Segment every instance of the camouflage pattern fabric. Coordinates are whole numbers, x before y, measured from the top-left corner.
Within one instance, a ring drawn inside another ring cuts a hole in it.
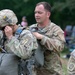
[[[25,59],[25,60],[31,57],[34,50],[36,49],[38,45],[37,44],[36,39],[31,33],[29,30],[24,30],[26,29],[23,30],[22,29],[24,28],[20,27],[18,29],[23,31],[21,32],[19,35],[16,31],[13,37],[11,38],[13,39],[8,40],[7,38],[4,44],[4,47],[6,51],[6,53],[1,53],[0,51],[0,74],[11,75],[19,75],[17,74],[21,71],[19,71],[19,67],[20,61],[19,63],[20,58]]]
[[[12,37],[12,39],[8,40],[5,42],[5,48],[7,50],[7,52],[11,53],[12,52],[21,58],[24,59],[30,58],[33,52],[33,50],[35,50],[37,48],[37,43],[35,42],[36,41],[35,37],[31,33],[29,30],[23,30],[20,35],[15,34],[14,37]],[[34,45],[35,44],[35,46]],[[18,36],[19,36],[19,37]],[[17,37],[18,37],[18,38]],[[35,48],[34,48],[35,47]]]
[[[0,27],[3,27],[9,24],[10,25],[15,25],[18,21],[18,20],[15,13],[11,10],[7,9],[3,9],[5,10],[1,10],[0,13]]]
[[[71,55],[69,59],[67,67],[68,73],[68,75],[75,75],[75,49],[71,54]]]
[[[62,51],[63,47],[64,48],[65,37],[64,39],[64,33],[60,27],[55,24],[51,22],[49,22],[51,23],[44,28],[43,29],[39,28],[38,29],[38,30],[41,34],[41,32],[46,32],[43,34],[43,38],[40,42],[42,46],[43,44],[43,48],[41,49],[45,50],[44,56],[45,62],[43,67],[36,68],[36,72],[37,74],[35,75],[63,75],[62,72],[62,66],[59,55],[59,52]],[[37,24],[34,24],[30,26],[30,28],[33,27],[37,27]]]

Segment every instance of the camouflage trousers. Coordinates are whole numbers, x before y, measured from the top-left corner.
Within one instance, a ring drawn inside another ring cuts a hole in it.
[[[47,54],[48,55],[44,58],[46,58],[45,61],[44,66],[43,67],[39,67],[34,70],[35,71],[36,70],[35,74],[36,73],[35,75],[64,75],[62,71],[62,65],[60,57],[55,53],[51,53],[51,54],[48,52],[46,52],[50,54],[49,55]]]
[[[48,71],[47,69],[42,68],[38,68],[33,70],[33,75],[64,75],[61,73]]]

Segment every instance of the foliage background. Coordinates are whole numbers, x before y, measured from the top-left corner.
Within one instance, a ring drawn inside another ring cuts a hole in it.
[[[46,1],[51,4],[52,7],[51,20],[52,21],[59,25],[62,29],[64,29],[66,25],[75,25],[75,13],[74,15],[75,11],[75,0],[43,0]],[[22,16],[24,16],[24,14],[27,18],[29,25],[35,23],[34,12],[35,7],[36,3],[41,2],[39,1],[44,1],[42,0],[0,0],[0,10],[5,9],[9,9],[13,10],[16,14],[19,20],[19,24],[21,21]]]

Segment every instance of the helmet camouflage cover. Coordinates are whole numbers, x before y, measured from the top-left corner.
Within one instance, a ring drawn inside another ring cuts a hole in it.
[[[10,25],[15,25],[18,21],[18,20],[15,14],[12,10],[6,9],[2,10],[0,12],[0,27],[3,27],[9,24]]]

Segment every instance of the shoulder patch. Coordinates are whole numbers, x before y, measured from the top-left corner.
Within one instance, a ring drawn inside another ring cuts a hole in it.
[[[71,71],[75,70],[75,63],[70,63],[68,67],[68,70]]]

